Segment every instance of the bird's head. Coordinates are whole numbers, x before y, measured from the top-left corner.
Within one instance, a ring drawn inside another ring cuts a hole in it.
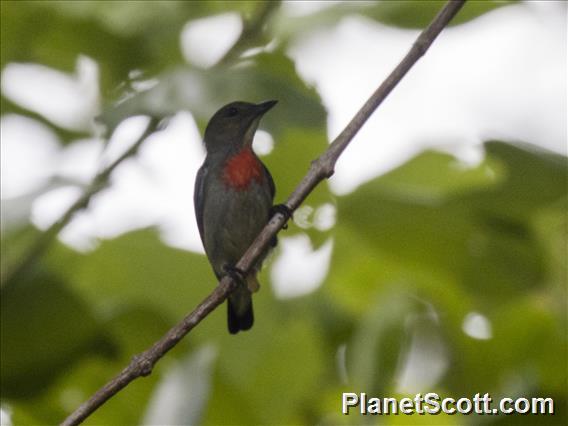
[[[243,147],[252,144],[254,134],[263,115],[277,103],[276,99],[257,104],[238,101],[227,104],[217,111],[210,120],[205,131],[204,141],[208,153],[217,152],[228,150],[239,150]]]

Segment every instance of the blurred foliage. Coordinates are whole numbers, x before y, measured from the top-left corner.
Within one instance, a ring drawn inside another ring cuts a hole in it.
[[[86,424],[137,424],[143,422],[158,389],[184,360],[211,346],[216,353],[204,383],[186,382],[188,395],[201,395],[167,407],[170,423],[233,424],[343,424],[384,422],[392,424],[454,424],[517,423],[523,417],[419,416],[379,419],[341,416],[341,391],[401,397],[411,393],[402,380],[410,358],[422,357],[416,376],[438,373],[426,386],[415,385],[415,392],[433,391],[456,398],[487,392],[494,396],[554,396],[558,415],[546,419],[551,424],[565,424],[567,337],[566,303],[567,159],[531,148],[494,141],[485,144],[486,158],[476,167],[465,167],[448,154],[426,151],[390,173],[370,181],[351,194],[334,199],[323,184],[306,200],[313,208],[330,201],[338,210],[337,224],[326,232],[291,225],[287,235],[306,231],[315,246],[332,237],[333,253],[329,274],[319,289],[309,295],[280,301],[267,286],[255,297],[257,323],[251,332],[229,337],[226,331],[224,307],[215,311],[157,365],[151,377],[133,383],[97,411]],[[105,108],[100,118],[111,130],[127,117],[141,113],[166,117],[182,109],[190,110],[202,128],[217,106],[231,99],[280,99],[278,114],[267,116],[265,126],[279,143],[266,161],[278,184],[278,202],[290,193],[316,156],[326,148],[326,112],[316,91],[301,80],[286,52],[286,45],[309,30],[333,24],[353,12],[392,26],[422,28],[441,7],[442,2],[335,2],[304,16],[292,16],[277,8],[244,45],[249,48],[277,38],[277,48],[249,57],[233,69],[225,64],[206,70],[184,62],[179,47],[179,33],[188,21],[234,10],[250,23],[263,5],[257,2],[133,2],[1,1],[1,67],[14,62],[38,63],[71,73],[79,55],[87,55],[98,62]],[[154,229],[143,229],[103,242],[96,250],[82,255],[55,241],[40,263],[19,281],[1,289],[1,389],[3,406],[10,411],[14,424],[57,423],[203,299],[215,284],[205,256],[166,247]],[[38,234],[30,225],[2,230],[2,268],[14,261]],[[133,91],[125,101],[115,104],[134,69],[159,82],[148,91]],[[464,332],[464,320],[472,311],[487,317],[491,327],[489,339],[474,338]],[[469,2],[453,24],[468,21],[507,2]],[[2,97],[2,112],[39,116]],[[42,118],[65,141],[73,141],[68,132]],[[196,404],[189,419],[184,405]],[[269,281],[265,267],[261,281]]]
[[[296,37],[300,34],[311,31],[315,27],[326,26],[336,24],[347,15],[356,14],[374,20],[383,24],[405,28],[422,29],[428,25],[445,4],[445,0],[403,0],[401,1],[357,1],[327,2],[326,6],[314,12],[304,16],[278,14],[273,21],[275,35],[285,42]],[[454,19],[450,22],[450,26],[464,23],[476,18],[491,10],[516,2],[516,0],[487,0],[483,1],[469,0]]]

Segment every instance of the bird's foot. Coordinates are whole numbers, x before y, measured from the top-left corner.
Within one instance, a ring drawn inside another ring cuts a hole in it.
[[[229,276],[236,282],[241,285],[245,283],[246,281],[245,275],[243,271],[235,266],[226,264],[223,267],[224,272]]]
[[[290,208],[284,204],[278,204],[273,206],[272,206],[270,210],[270,216],[271,218],[274,214],[279,213],[283,215],[285,219],[285,223],[282,227],[282,229],[287,229],[288,227],[287,223],[286,223],[291,217],[292,219],[292,212]]]

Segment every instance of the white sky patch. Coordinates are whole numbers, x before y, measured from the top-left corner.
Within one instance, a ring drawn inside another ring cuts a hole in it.
[[[116,170],[111,177],[112,186],[98,194],[92,199],[88,210],[74,218],[64,231],[66,242],[76,245],[72,243],[74,234],[80,239],[86,238],[90,240],[103,239],[111,239],[130,231],[151,226],[156,224],[159,205],[154,206],[153,203],[159,202],[155,198],[157,192],[156,183],[148,173],[140,167],[135,157],[125,161]]]
[[[204,158],[204,151],[196,125],[190,113],[182,112],[171,119],[167,128],[150,136],[142,145],[137,156],[124,161],[111,176],[112,185],[92,198],[88,210],[78,213],[62,232],[59,238],[65,243],[83,252],[95,248],[99,239],[114,238],[129,231],[145,227],[156,226],[160,229],[162,239],[171,246],[199,252],[203,251],[196,224],[193,202],[193,190],[196,173]],[[81,192],[78,187],[63,187],[44,194],[35,201],[32,208],[32,222],[41,229],[45,229],[61,216]],[[148,119],[144,117],[136,117],[127,120],[117,128],[108,148],[111,152],[104,154],[106,164],[115,159],[131,146],[142,131]],[[66,164],[83,161],[85,169],[92,170],[97,168],[97,162],[88,162],[96,159],[94,155],[87,155],[79,149],[66,152]]]
[[[36,112],[58,126],[77,131],[90,131],[93,126],[93,118],[98,113],[99,105],[98,64],[93,60],[85,56],[80,56],[77,61],[75,74],[68,74],[43,65],[27,63],[10,63],[3,69],[1,81],[2,95],[24,108]]]
[[[273,38],[268,44],[262,46],[254,47],[244,50],[240,55],[240,59],[246,58],[250,58],[264,52],[273,52],[278,46],[278,42],[277,38]],[[238,64],[235,66],[239,66]]]
[[[141,92],[149,90],[159,84],[159,78],[145,78],[145,74],[143,70],[137,69],[131,70],[128,74],[129,82],[132,88],[137,92]]]
[[[172,425],[191,424],[198,424],[210,393],[212,372],[218,352],[214,346],[203,346],[192,352],[183,359],[174,363],[156,386],[146,410],[142,424],[147,425],[168,424]]]
[[[271,153],[274,147],[274,141],[271,134],[263,130],[258,129],[255,134],[253,141],[253,149],[255,153],[259,156],[263,156],[267,155]]]
[[[63,214],[80,196],[82,192],[80,188],[76,186],[62,186],[39,196],[33,203],[31,214],[31,220],[33,224],[41,230],[45,230],[59,219]]]
[[[5,426],[12,426],[13,424],[11,417],[11,410],[9,406],[3,404],[0,408],[0,425]]]
[[[313,227],[320,231],[326,231],[330,229],[335,225],[336,219],[336,207],[330,203],[325,203],[315,208],[310,205],[302,205],[293,213],[293,222],[299,227],[303,229],[308,229]]]
[[[333,6],[337,2],[329,1],[295,0],[293,1],[287,1],[283,2],[282,7],[282,12],[290,16],[306,16],[325,9]]]
[[[471,312],[466,315],[462,324],[462,329],[464,333],[473,338],[481,340],[487,340],[492,338],[492,327],[491,323],[488,318],[481,314],[477,312]]]
[[[293,220],[296,225],[303,229],[309,229],[312,225],[310,218],[314,211],[314,209],[311,205],[304,204],[296,209],[293,214]]]
[[[145,116],[134,116],[126,119],[117,126],[110,138],[100,160],[101,165],[99,166],[101,169],[108,166],[115,161],[131,147],[145,130],[149,122],[149,118]]]
[[[188,22],[183,29],[181,33],[181,47],[182,53],[187,62],[204,68],[208,68],[218,62],[237,40],[241,33],[243,28],[242,20],[238,13],[227,13],[210,17],[198,19]]]
[[[104,141],[101,139],[82,139],[74,142],[63,149],[59,156],[59,163],[57,173],[60,177],[86,185],[90,183],[96,175],[101,154],[104,148]]]
[[[313,221],[314,227],[320,231],[326,231],[330,229],[335,225],[336,221],[336,207],[330,203],[326,203],[318,207],[314,214],[314,219]]]
[[[291,237],[279,237],[279,243],[281,250],[280,256],[275,260],[271,269],[271,278],[276,296],[282,298],[289,298],[301,296],[316,290],[321,285],[327,274],[332,253],[333,243],[331,239],[326,242],[317,250],[313,250],[309,237],[304,234]]]
[[[346,194],[364,182],[397,166],[426,148],[441,148],[458,155],[471,164],[481,157],[478,147],[481,142],[495,137],[508,141],[526,141],[566,155],[567,120],[566,95],[566,3],[559,2],[543,5],[522,3],[497,9],[465,24],[445,29],[427,53],[408,74],[364,126],[340,159],[330,183],[335,193]],[[330,141],[340,132],[364,102],[407,52],[418,34],[418,30],[408,30],[385,26],[364,17],[351,16],[345,18],[335,27],[314,31],[310,36],[300,39],[289,50],[301,76],[316,87],[328,112],[328,132]]]
[[[1,195],[2,199],[15,198],[40,189],[45,184],[54,171],[59,148],[59,141],[54,132],[45,125],[31,118],[13,114],[2,115],[0,124],[1,128],[0,150]]]
[[[412,394],[422,392],[426,389],[433,389],[442,377],[448,367],[448,360],[444,344],[441,338],[434,328],[430,327],[430,332],[426,332],[418,326],[413,332],[409,351],[407,352],[403,361],[401,370],[398,372],[396,380],[397,384],[396,392]]]
[[[140,160],[145,167],[153,170],[152,174],[158,185],[159,193],[155,194],[161,207],[159,218],[159,223],[162,239],[168,244],[174,247],[204,253],[196,222],[193,199],[196,174],[205,157],[205,151],[198,128],[191,114],[187,112],[179,112],[170,122],[167,128],[162,132],[152,145],[143,146],[140,156]]]

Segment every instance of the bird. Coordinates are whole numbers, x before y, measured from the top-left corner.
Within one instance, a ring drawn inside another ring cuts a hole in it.
[[[240,101],[231,102],[218,110],[212,117],[206,127],[203,140],[206,151],[206,157],[196,176],[194,192],[194,205],[199,232],[207,257],[218,280],[227,274],[237,281],[237,288],[228,296],[227,307],[228,330],[231,334],[250,329],[254,322],[252,295],[260,286],[256,277],[268,250],[261,257],[245,276],[235,265],[267,223],[275,210],[285,214],[287,208],[283,205],[273,206],[275,191],[274,181],[269,171],[252,149],[253,137],[264,114],[277,104],[276,99],[256,104]],[[277,245],[275,237],[271,246]]]

